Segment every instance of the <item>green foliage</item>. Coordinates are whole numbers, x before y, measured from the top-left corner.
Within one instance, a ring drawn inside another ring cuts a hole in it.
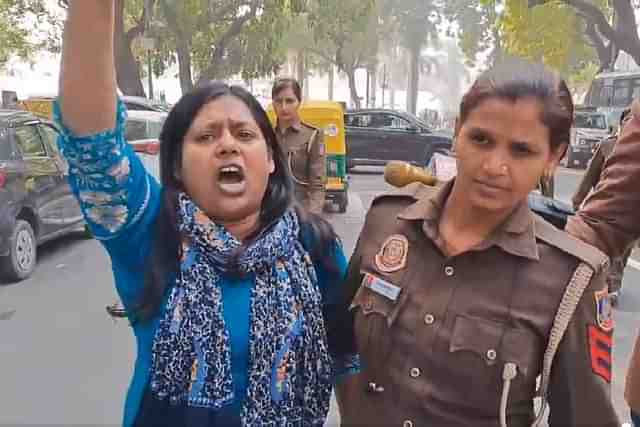
[[[551,2],[529,9],[526,0],[507,0],[504,14],[501,18],[499,24],[504,37],[503,46],[507,52],[516,55],[536,61],[540,61],[564,74],[570,74],[584,67],[585,63],[593,61],[595,57],[593,50],[586,43],[584,32],[584,23],[577,17],[573,8],[560,2]]]
[[[158,17],[166,25],[157,31],[159,40],[158,51],[163,65],[158,68],[165,68],[175,62],[175,53],[181,42],[189,48],[192,66],[197,74],[203,74],[205,78],[223,79],[239,73],[246,78],[256,78],[270,73],[274,66],[282,61],[284,57],[282,39],[291,18],[301,6],[298,0],[220,0],[215,2],[206,0],[159,0],[160,10]]]
[[[0,69],[14,56],[27,60],[31,59],[34,54],[43,49],[54,51],[59,50],[60,23],[57,19],[47,8],[44,0],[0,0]]]
[[[375,59],[377,47],[375,0],[316,0],[309,2],[307,9],[307,15],[298,19],[287,38],[293,48],[302,48],[309,47],[310,51],[321,57],[324,61],[334,63],[342,72],[349,72],[366,65]]]

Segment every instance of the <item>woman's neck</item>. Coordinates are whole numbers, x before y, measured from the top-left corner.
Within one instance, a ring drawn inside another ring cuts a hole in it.
[[[234,237],[240,241],[244,241],[247,237],[251,235],[258,229],[260,221],[259,222],[260,211],[243,219],[236,221],[231,221],[227,222],[223,221],[218,222],[225,227],[229,233],[231,233]]]

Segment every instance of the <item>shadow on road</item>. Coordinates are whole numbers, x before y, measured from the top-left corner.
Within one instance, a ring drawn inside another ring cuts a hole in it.
[[[78,232],[47,242],[38,247],[37,262],[36,270],[43,264],[51,260],[57,255],[71,250],[76,246],[90,239],[85,234]],[[6,287],[19,284],[21,282],[13,282],[0,278],[0,287]]]

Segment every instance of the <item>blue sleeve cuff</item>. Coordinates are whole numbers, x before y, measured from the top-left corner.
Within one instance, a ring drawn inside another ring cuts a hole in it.
[[[100,240],[108,240],[116,237],[130,226],[139,221],[149,204],[150,190],[150,179],[138,157],[125,139],[125,129],[127,117],[126,107],[122,101],[118,99],[116,122],[114,129],[87,136],[78,136],[65,126],[58,101],[54,102],[54,118],[61,130],[61,136],[58,141],[59,148],[69,164],[69,182],[75,195],[79,202],[86,220],[94,236]]]
[[[359,373],[361,370],[360,356],[357,354],[350,354],[337,357],[333,357],[333,380],[334,386],[341,382],[342,379],[348,376]]]

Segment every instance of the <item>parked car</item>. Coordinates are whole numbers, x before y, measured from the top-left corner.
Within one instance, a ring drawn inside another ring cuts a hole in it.
[[[585,167],[600,143],[610,135],[611,129],[608,125],[606,115],[602,112],[584,110],[580,111],[576,111],[574,125],[571,132],[571,139],[570,144],[567,150],[566,161],[568,167]]]
[[[127,140],[138,154],[148,172],[158,179],[160,179],[159,166],[159,156],[160,144],[159,139],[161,131],[168,114],[163,112],[145,111],[135,111],[128,111],[128,118],[125,127],[125,136]]]
[[[134,111],[153,111],[166,113],[170,112],[170,106],[164,103],[159,102],[142,97],[130,96],[121,96],[121,99],[124,104],[129,112]]]
[[[52,124],[29,112],[14,110],[0,110],[0,273],[6,279],[15,281],[24,279],[31,275],[36,268],[38,247],[42,243],[72,232],[85,232],[85,224],[80,208],[67,181],[68,167],[57,149],[56,142],[58,132]]]
[[[347,169],[360,165],[384,165],[388,162],[397,160],[404,161],[421,166],[426,166],[435,152],[446,154],[452,149],[452,137],[443,133],[437,133],[428,128],[426,124],[413,115],[392,110],[382,109],[349,110],[345,115],[347,148]]]

